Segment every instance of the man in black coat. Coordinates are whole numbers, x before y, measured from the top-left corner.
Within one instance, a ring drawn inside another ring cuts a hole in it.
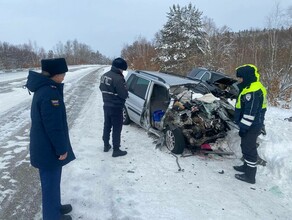
[[[121,58],[116,58],[112,63],[111,70],[102,75],[100,82],[100,91],[101,89],[104,105],[104,125],[103,134],[104,148],[104,152],[108,152],[110,150],[111,146],[109,142],[110,138],[111,129],[113,129],[112,135],[113,151],[112,157],[124,156],[128,152],[120,150],[120,144],[121,134],[123,122],[123,109],[125,101],[128,96],[128,92],[126,87],[126,83],[123,74],[123,70],[127,70],[127,64],[125,60]]]
[[[71,204],[61,205],[60,183],[61,179],[62,167],[76,158],[72,149],[69,137],[65,106],[63,98],[63,82],[65,74],[68,70],[66,62],[64,58],[59,58],[55,59],[49,59],[41,60],[42,72],[38,73],[30,70],[26,86],[31,92],[34,92],[31,108],[30,152],[30,157],[31,165],[39,169],[42,192],[42,202],[43,220],[68,220],[72,219],[70,215],[65,215],[72,210]]]

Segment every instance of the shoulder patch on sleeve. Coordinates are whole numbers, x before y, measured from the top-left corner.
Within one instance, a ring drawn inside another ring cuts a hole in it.
[[[251,94],[246,94],[245,98],[246,98],[247,101],[250,101],[251,99]]]
[[[55,106],[59,106],[60,104],[59,105],[59,100],[51,100],[52,105]]]

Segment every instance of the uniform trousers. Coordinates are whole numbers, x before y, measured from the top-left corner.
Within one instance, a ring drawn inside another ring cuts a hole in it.
[[[258,153],[257,152],[257,143],[256,145],[257,138],[260,134],[260,133],[262,126],[252,126],[248,131],[245,136],[241,138],[241,148],[244,159],[248,161],[253,163],[257,162]]]
[[[114,107],[104,106],[104,122],[103,137],[104,145],[107,146],[109,145],[110,136],[111,130],[112,128],[112,137],[113,149],[116,150],[120,148],[121,134],[123,123],[123,108],[121,107]]]
[[[60,209],[61,207],[61,196],[60,187],[61,179],[62,167],[58,167],[58,168],[51,170],[39,169],[41,183],[42,195],[42,204],[43,220],[59,220],[61,217]]]

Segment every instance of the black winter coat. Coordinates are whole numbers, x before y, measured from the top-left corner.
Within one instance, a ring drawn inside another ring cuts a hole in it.
[[[32,92],[34,92],[31,108],[31,119],[30,142],[30,155],[31,165],[40,169],[53,169],[65,165],[76,158],[73,152],[69,138],[69,135],[67,122],[65,105],[63,99],[63,88],[64,84],[55,82],[49,78],[33,71],[29,71],[26,87]],[[59,156],[68,152],[66,160],[58,160]]]
[[[120,71],[120,70],[112,66],[110,71],[109,71],[102,75],[100,82],[100,87],[99,87],[102,93],[103,98],[104,106],[113,107],[123,107],[126,99],[128,96],[128,91],[126,87],[126,83],[124,77]]]

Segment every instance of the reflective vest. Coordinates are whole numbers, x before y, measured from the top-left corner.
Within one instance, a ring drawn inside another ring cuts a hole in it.
[[[261,90],[263,94],[263,98],[262,109],[268,108],[267,107],[267,92],[265,88],[261,83],[262,82],[257,81],[257,82],[250,83],[252,84],[247,88],[244,88],[240,94],[239,95],[235,106],[237,109],[241,109],[241,96],[246,94],[248,93],[255,92],[259,90]]]

